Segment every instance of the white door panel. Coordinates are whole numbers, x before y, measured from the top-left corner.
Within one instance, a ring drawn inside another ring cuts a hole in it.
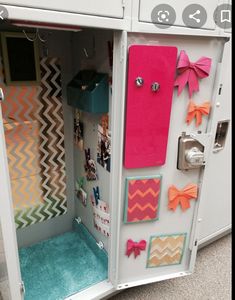
[[[177,164],[177,157],[178,139],[182,132],[191,133],[195,133],[199,130],[194,123],[187,125],[185,121],[189,97],[186,87],[179,97],[175,89],[173,100],[171,115],[166,161],[165,166],[137,169],[122,169],[122,178],[121,203],[119,219],[120,221],[119,233],[120,235],[118,248],[116,287],[119,289],[167,279],[192,273],[195,261],[197,247],[196,238],[196,233],[198,214],[198,210],[200,206],[200,198],[196,201],[192,200],[190,209],[184,212],[179,208],[174,212],[168,209],[168,187],[173,184],[180,189],[190,183],[194,183],[198,185],[200,192],[200,182],[202,174],[199,169],[185,171],[181,171],[176,168]],[[212,66],[209,78],[200,81],[200,91],[192,96],[195,101],[200,103],[209,99],[214,107],[214,100],[212,97],[218,65],[224,45],[224,39],[193,37],[177,37],[173,36],[169,37],[147,34],[128,34],[128,45],[139,44],[154,45],[177,46],[179,55],[180,50],[185,50],[191,61],[195,61],[202,56],[209,56],[212,60]],[[127,177],[153,176],[158,174],[162,175],[162,184],[160,198],[159,219],[152,222],[129,224],[123,223],[123,216],[125,207],[125,203],[124,199],[126,194],[125,181]],[[173,235],[176,234],[186,234],[186,241],[184,250],[182,260],[179,264],[155,267],[151,268],[146,267],[151,236]],[[141,251],[141,253],[135,260],[133,253],[129,258],[125,255],[126,251],[126,244],[128,239],[135,241],[146,240],[147,244],[146,251]],[[204,118],[200,130],[203,133],[207,133],[208,118]]]

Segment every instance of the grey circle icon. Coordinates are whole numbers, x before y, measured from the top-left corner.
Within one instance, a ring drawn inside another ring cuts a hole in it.
[[[0,7],[0,21],[6,21],[4,20],[8,19],[9,13],[8,15],[8,11],[5,7],[1,6]]]
[[[204,7],[198,4],[190,4],[192,5],[188,5],[184,10],[182,15],[183,21],[185,25],[191,28],[199,28],[203,27],[207,20],[207,13]]]
[[[164,29],[171,27],[174,23],[176,19],[176,13],[174,9],[174,8],[167,4],[159,4],[153,8],[151,15],[151,17],[153,24],[159,28]]]
[[[214,13],[213,17],[215,22],[217,26],[223,29],[230,29],[232,26],[232,8],[231,4],[221,4],[223,5],[219,5],[214,12]]]

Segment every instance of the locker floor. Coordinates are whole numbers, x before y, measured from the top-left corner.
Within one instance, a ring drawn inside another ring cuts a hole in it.
[[[61,300],[68,296],[80,291],[107,278],[107,273],[108,261],[106,252],[99,249],[94,238],[90,234],[83,224],[76,224],[73,231],[64,234],[47,240],[28,247],[19,249],[20,262],[22,278],[24,282],[26,291],[25,296],[25,300]]]

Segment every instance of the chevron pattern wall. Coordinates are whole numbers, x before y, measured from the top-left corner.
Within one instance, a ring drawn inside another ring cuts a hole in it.
[[[147,221],[156,220],[158,217],[158,209],[159,199],[161,180],[161,175],[156,176],[147,178],[146,177],[142,178],[139,177],[135,178],[127,178],[126,183],[126,201],[124,217],[124,223],[133,223]]]
[[[174,234],[176,235],[171,235],[159,236],[151,237],[149,245],[149,251],[147,263],[147,267],[151,268],[152,267],[156,267],[174,265],[179,264],[181,263],[184,251],[186,238],[186,234]]]
[[[32,224],[50,219],[53,217],[66,213],[67,209],[65,174],[64,124],[62,112],[61,89],[61,73],[59,63],[57,58],[43,58],[41,61],[41,86],[6,86],[4,82],[4,74],[2,64],[0,61],[0,86],[4,90],[5,100],[2,105],[8,159],[16,226],[18,228],[22,228]]]

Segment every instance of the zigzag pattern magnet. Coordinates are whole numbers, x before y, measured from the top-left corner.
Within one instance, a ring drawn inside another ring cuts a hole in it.
[[[186,238],[186,234],[173,234],[175,235],[155,236],[150,238],[148,258],[147,261],[147,266],[148,268],[166,266],[179,264],[181,263],[184,251]]]
[[[146,177],[126,178],[126,193],[124,219],[124,223],[134,223],[148,221],[152,221],[158,219],[159,203],[159,199],[161,184],[161,176],[159,175],[150,177]]]
[[[41,61],[41,86],[6,86],[3,79],[4,75],[2,65],[0,60],[0,86],[4,89],[5,99],[2,105],[4,125],[11,182],[16,228],[23,228],[29,225],[46,220],[59,215],[66,213],[67,209],[66,204],[65,161],[64,138],[64,124],[62,112],[61,91],[61,73],[57,58],[43,58]]]

